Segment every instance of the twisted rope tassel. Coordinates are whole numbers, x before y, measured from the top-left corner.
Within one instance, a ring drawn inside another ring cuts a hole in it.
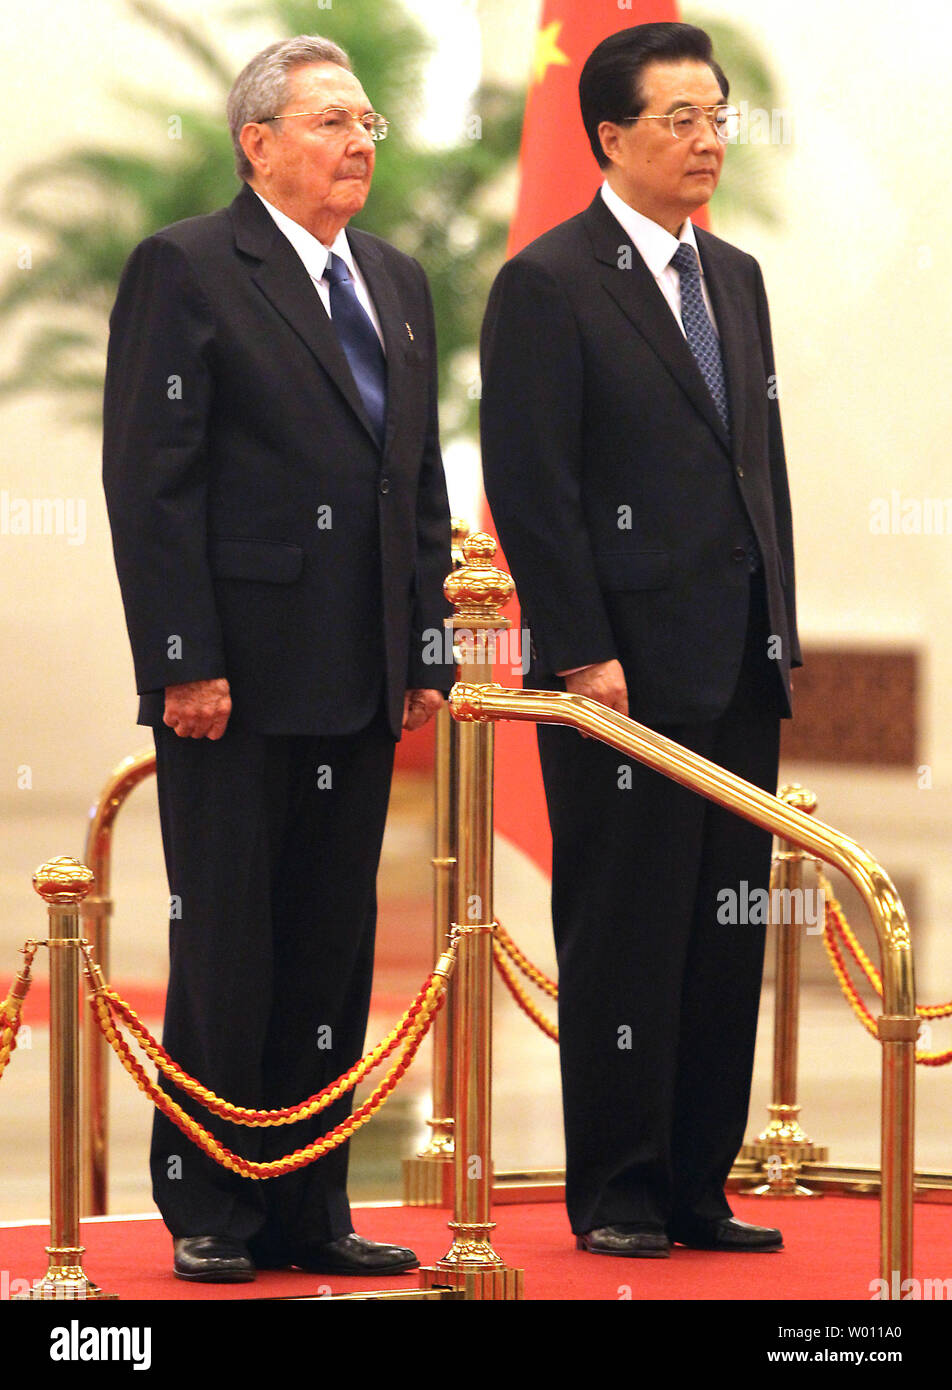
[[[873,1037],[878,1039],[878,1025],[859,994],[849,974],[839,943],[843,942],[852,954],[879,998],[883,997],[881,977],[866,954],[849,925],[841,906],[833,893],[832,886],[822,871],[818,871],[818,881],[824,896],[825,914],[823,938],[829,959],[845,996],[862,1024]],[[941,1053],[916,1049],[915,1061],[921,1065],[938,1066],[952,1062],[952,1048]],[[945,1017],[952,1013],[952,1004],[932,1006],[916,1006],[916,1016],[925,1019]]]
[[[502,924],[497,921],[495,939],[522,972],[525,975],[551,998],[557,999],[559,992],[557,983],[544,974],[530,962],[517,946]]]
[[[304,1167],[342,1144],[380,1108],[408,1069],[437,1012],[445,1001],[447,983],[455,966],[456,943],[453,939],[395,1030],[346,1074],[298,1106],[268,1111],[235,1106],[220,1098],[177,1066],[144,1026],[129,1005],[106,986],[100,968],[92,958],[86,942],[82,943],[87,975],[92,985],[90,1000],[95,1021],[136,1084],[170,1120],[213,1160],[245,1177],[262,1180]],[[160,1070],[194,1099],[220,1117],[252,1127],[291,1123],[314,1116],[353,1087],[402,1043],[402,1053],[368,1099],[346,1120],[312,1143],[281,1158],[267,1162],[250,1161],[228,1149],[149,1078],[115,1027],[113,1011]]]
[[[493,943],[493,957],[495,965],[510,993],[518,1005],[549,1038],[558,1043],[559,1039],[559,1028],[547,1018],[524,991],[505,960],[507,954],[521,972],[551,998],[558,999],[558,985],[532,964],[516,945],[503,926],[497,920]]]
[[[31,967],[39,943],[29,939],[21,949],[25,959],[20,971],[15,976],[7,996],[0,1007],[0,1078],[16,1046],[16,1038],[21,1025],[21,1014],[22,1006],[32,982]]]
[[[295,1123],[318,1114],[352,1089],[391,1054],[409,1034],[418,1016],[426,1005],[434,978],[431,974],[399,1023],[386,1038],[342,1076],[297,1106],[271,1110],[258,1110],[235,1105],[223,1099],[182,1070],[143,1024],[132,1008],[113,991],[106,989],[99,991],[112,1013],[120,1018],[144,1051],[163,1074],[206,1109],[224,1119],[250,1127],[264,1127]]]
[[[281,1158],[266,1162],[247,1160],[221,1144],[211,1133],[196,1121],[150,1079],[116,1030],[110,1012],[110,999],[98,988],[91,997],[95,1018],[104,1035],[138,1086],[169,1119],[214,1161],[247,1178],[265,1179],[291,1172],[308,1165],[344,1143],[381,1107],[410,1065],[437,1012],[444,1002],[446,985],[443,977],[434,973],[418,1016],[408,1029],[404,1048],[400,1057],[371,1095],[348,1119],[312,1143]]]

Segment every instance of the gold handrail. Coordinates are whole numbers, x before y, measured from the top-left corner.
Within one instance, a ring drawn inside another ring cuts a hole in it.
[[[915,1007],[913,959],[908,920],[895,886],[877,861],[852,839],[659,734],[585,697],[559,692],[507,689],[495,684],[457,683],[450,695],[453,717],[463,721],[513,720],[566,725],[609,744],[673,780],[839,868],[858,888],[868,907],[879,940],[884,990],[884,1014],[877,1022],[882,1051],[881,1182],[881,1273],[887,1288],[901,1287],[904,1279],[911,1276],[913,1229],[915,1045],[918,1028]]]
[[[109,922],[113,906],[111,895],[111,849],[113,828],[120,809],[134,788],[155,771],[155,751],[151,747],[126,757],[111,772],[97,802],[91,807],[83,860],[94,876],[94,890],[82,902],[83,935],[91,944],[93,954],[108,979],[110,964]],[[107,1211],[108,1191],[108,1045],[98,1029],[90,1027],[84,1013],[82,1019],[82,1211],[84,1216],[105,1215]]]

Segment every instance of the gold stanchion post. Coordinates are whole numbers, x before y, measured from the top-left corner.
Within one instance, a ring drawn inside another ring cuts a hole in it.
[[[743,1147],[739,1157],[763,1164],[765,1181],[745,1191],[746,1195],[811,1197],[823,1195],[798,1182],[801,1164],[828,1161],[828,1149],[814,1144],[799,1124],[798,1083],[798,1045],[801,933],[807,916],[801,911],[787,912],[787,906],[803,904],[803,850],[783,838],[778,845],[774,886],[783,909],[776,924],[776,969],[772,1103],[768,1105],[770,1121],[757,1140]],[[816,811],[817,796],[797,783],[780,788],[780,800],[810,816]],[[771,907],[776,898],[771,891]]]
[[[432,1112],[428,1122],[431,1132],[427,1144],[417,1155],[403,1162],[404,1205],[413,1206],[452,1206],[454,1181],[453,1023],[456,1005],[456,975],[448,981],[445,1005],[431,1026],[432,1048]],[[447,948],[455,909],[456,832],[455,817],[458,759],[457,726],[446,705],[436,715],[435,785],[434,882],[434,959],[438,959]],[[454,571],[464,564],[462,547],[470,528],[464,520],[452,519],[452,556]]]
[[[110,971],[111,867],[113,831],[118,814],[132,790],[155,771],[155,748],[148,748],[126,758],[113,770],[90,814],[83,859],[94,876],[94,886],[82,903],[83,932],[90,945],[93,957],[107,979]],[[108,1202],[108,1044],[99,1029],[81,1019],[82,1052],[83,1162],[82,1211],[85,1216],[106,1214]]]
[[[27,1293],[14,1297],[33,1300],[94,1300],[114,1298],[89,1280],[83,1269],[79,1227],[80,1189],[79,1014],[80,948],[79,905],[94,883],[92,871],[74,859],[62,856],[39,867],[33,877],[34,889],[48,903],[50,970],[50,1155],[51,1227],[48,1271]]]
[[[455,632],[460,664],[460,680],[450,697],[453,717],[460,720],[456,835],[457,869],[453,932],[457,937],[457,1005],[455,1022],[454,1075],[455,1125],[453,1241],[449,1250],[437,1264],[420,1270],[421,1288],[445,1286],[464,1290],[467,1297],[487,1301],[521,1299],[523,1291],[523,1271],[507,1266],[492,1246],[491,1061],[493,943],[493,726],[471,721],[466,700],[467,687],[491,681],[495,634],[510,627],[499,611],[513,593],[513,580],[493,564],[496,542],[480,532],[463,542],[465,565],[446,579],[445,591],[456,611],[446,624]]]

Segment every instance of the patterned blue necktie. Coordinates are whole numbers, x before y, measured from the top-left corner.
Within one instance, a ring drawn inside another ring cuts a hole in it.
[[[686,338],[730,439],[731,432],[730,417],[720,343],[703,298],[698,260],[695,250],[689,245],[682,242],[669,263],[678,271],[680,283],[681,316]],[[744,546],[747,556],[748,568],[752,574],[760,567],[760,552],[753,530],[748,523]]]
[[[330,312],[332,321],[380,446],[384,443],[387,397],[387,379],[386,360],[378,337],[370,318],[358,299],[348,267],[342,258],[330,252],[324,276],[330,287]]]
[[[680,282],[681,316],[686,338],[703,376],[725,428],[730,436],[729,410],[720,344],[703,299],[698,261],[694,248],[682,242],[669,263],[678,271]]]

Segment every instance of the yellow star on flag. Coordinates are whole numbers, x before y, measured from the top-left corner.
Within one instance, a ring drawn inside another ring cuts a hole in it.
[[[554,21],[537,32],[533,64],[534,83],[542,83],[549,65],[569,65],[571,60],[558,46],[558,39],[563,25],[563,21]]]

